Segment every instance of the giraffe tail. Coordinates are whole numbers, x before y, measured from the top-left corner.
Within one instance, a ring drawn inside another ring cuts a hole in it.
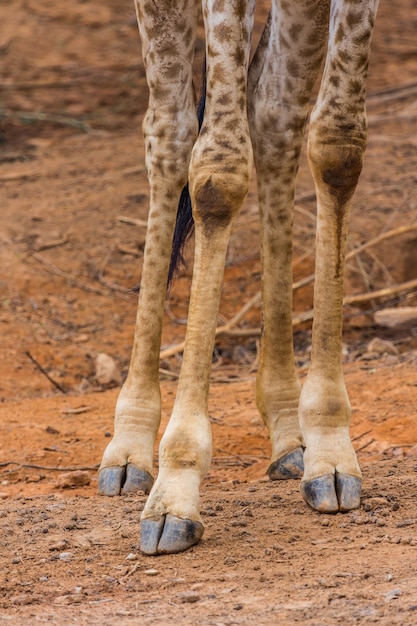
[[[183,254],[185,245],[192,234],[194,229],[194,222],[192,212],[192,206],[188,184],[183,189],[180,198],[177,213],[173,239],[172,251],[168,276],[167,287],[169,289],[175,275],[180,266],[184,266],[185,262]],[[206,94],[206,63],[204,58],[201,94],[197,106],[197,113],[199,128],[201,130],[204,117]]]

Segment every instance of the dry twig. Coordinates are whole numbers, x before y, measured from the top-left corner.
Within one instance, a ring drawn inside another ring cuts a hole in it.
[[[117,220],[123,223],[124,223],[137,226],[144,227],[146,228],[148,224],[147,220],[133,218],[126,216],[118,215]]]
[[[18,466],[17,470],[12,470],[17,471],[22,468],[32,469],[36,469],[50,471],[62,471],[66,472],[77,471],[83,471],[96,470],[99,468],[99,464],[92,466],[63,467],[53,466],[46,466],[34,464],[30,464],[22,463],[14,461],[7,461],[3,462],[0,462],[0,467],[5,467],[10,465],[14,465]]]
[[[71,285],[82,289],[85,291],[102,296],[107,296],[108,294],[85,282],[78,279],[59,268],[43,256],[36,252],[30,252],[28,256],[32,257],[42,264],[50,273],[57,275],[63,278]],[[116,295],[126,301],[128,298],[126,294],[116,292]],[[112,287],[106,285],[109,289]]]
[[[0,182],[6,182],[24,179],[33,178],[37,178],[41,176],[41,173],[38,171],[34,171],[30,172],[26,172],[18,173],[20,172],[15,172],[8,174],[6,174],[0,177]]]
[[[63,394],[67,394],[64,388],[56,381],[52,378],[40,364],[32,355],[29,351],[25,351],[25,354],[31,361],[41,373],[41,374],[45,376],[50,383]]]
[[[18,119],[18,120],[26,123],[39,122],[51,123],[57,125],[72,127],[87,132],[91,132],[92,129],[90,125],[82,121],[64,116],[60,115],[53,115],[40,112],[10,111],[3,110],[2,109],[0,117],[8,120],[13,119]]]
[[[104,271],[107,264],[112,254],[112,250],[109,250],[106,254],[104,258],[102,263],[98,269],[97,275],[99,282],[110,290],[118,292],[121,294],[131,294],[133,290],[118,285],[105,279],[104,275]]]

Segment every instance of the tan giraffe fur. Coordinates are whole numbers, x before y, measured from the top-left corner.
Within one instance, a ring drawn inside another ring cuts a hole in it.
[[[350,408],[341,365],[342,303],[345,241],[351,200],[361,170],[366,141],[365,89],[370,43],[378,0],[273,0],[271,13],[256,53],[249,67],[249,59],[255,0],[203,0],[207,64],[207,98],[203,126],[198,136],[192,80],[192,68],[199,3],[195,0],[135,0],[149,91],[149,106],[143,123],[150,191],[149,222],[131,366],[116,407],[114,436],[104,454],[99,475],[99,492],[108,495],[152,488],[153,447],[161,415],[158,367],[163,305],[176,209],[182,186],[189,181],[195,224],[195,262],[184,356],[173,413],[160,445],[160,468],[141,518],[141,549],[148,554],[178,552],[198,542],[204,530],[199,512],[199,487],[211,461],[211,436],[208,417],[208,399],[211,359],[224,264],[231,227],[247,193],[254,160],[257,172],[261,221],[263,333],[256,393],[258,409],[271,435],[272,456],[269,474],[272,479],[302,477],[301,490],[306,501],[317,510],[327,512],[356,508],[360,502],[361,474],[349,436]],[[311,370],[301,392],[294,364],[291,317],[292,228],[295,178],[312,89],[324,59],[325,65],[319,95],[309,122],[308,155],[317,193],[317,250]]]

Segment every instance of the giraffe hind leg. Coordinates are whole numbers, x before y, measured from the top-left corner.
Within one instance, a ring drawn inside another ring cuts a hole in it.
[[[304,467],[303,455],[304,441],[299,425],[298,412],[300,386],[295,367],[293,344],[292,311],[292,232],[295,182],[304,130],[309,109],[310,95],[325,52],[329,2],[301,3],[285,3],[275,0],[262,37],[249,71],[248,105],[250,126],[257,175],[261,229],[262,286],[263,316],[260,358],[256,382],[256,399],[259,412],[269,431],[272,451],[268,475],[273,480],[301,478]]]
[[[174,3],[137,0],[136,5],[142,44],[142,53],[149,89],[149,102],[143,125],[150,194],[150,206],[132,357],[127,378],[120,392],[116,407],[113,438],[105,450],[99,472],[99,493],[110,496],[138,491],[149,492],[152,486],[154,444],[160,421],[159,359],[163,311],[176,211],[181,191],[187,181],[190,154],[197,135],[197,123],[192,82],[192,68],[198,7],[198,0],[180,0]],[[173,29],[167,40],[167,28]]]
[[[362,167],[367,131],[365,107],[365,90],[369,53],[377,0],[364,0],[357,4],[333,1],[328,56],[318,98],[310,119],[308,157],[316,187],[317,205],[316,271],[314,298],[314,315],[310,371],[301,393],[299,416],[306,447],[304,458],[305,468],[301,486],[302,495],[310,506],[319,511],[330,513],[358,508],[360,504],[362,476],[349,433],[351,409],[344,381],[341,355],[342,339],[343,275],[345,246],[351,202]]]

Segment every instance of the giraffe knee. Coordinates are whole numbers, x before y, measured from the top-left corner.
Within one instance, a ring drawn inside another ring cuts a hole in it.
[[[224,172],[207,172],[206,170],[198,173],[194,176],[190,175],[190,189],[193,207],[195,221],[201,221],[206,231],[210,231],[227,226],[240,209],[244,201],[248,191],[249,183],[249,177],[235,173],[231,174]]]
[[[336,199],[338,206],[344,206],[351,198],[356,188],[363,165],[363,160],[366,143],[366,136],[360,136],[356,134],[347,132],[341,133],[322,128],[316,128],[312,126],[309,131],[308,152],[308,158],[313,175],[319,186],[326,189],[328,193]]]

